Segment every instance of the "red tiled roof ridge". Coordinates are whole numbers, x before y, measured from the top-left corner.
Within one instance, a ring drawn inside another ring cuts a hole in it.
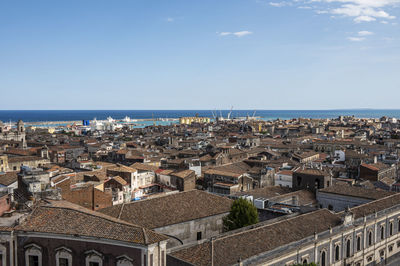
[[[56,206],[43,205],[39,206],[36,206],[33,210],[29,216],[34,215],[32,214],[38,210],[36,209],[44,208],[48,208],[61,209],[75,211],[84,214],[99,218],[113,222],[118,223],[137,228],[143,228],[147,230],[149,230],[141,226],[118,219],[112,217],[102,213],[89,210],[83,210],[65,206]]]
[[[278,219],[278,220],[268,224],[268,220],[266,221],[267,223],[260,225],[255,224],[245,227],[239,229],[238,232],[229,232],[228,231],[226,235],[221,235],[216,237],[214,240],[215,241],[221,240],[229,237],[238,235],[246,233],[257,230],[264,227],[272,226],[278,223],[285,222],[295,219],[298,219],[299,217],[303,217],[311,215],[315,215],[316,213],[329,212],[334,215],[337,215],[326,209],[319,209],[315,211],[289,217],[282,219]],[[243,230],[247,228],[250,228],[246,230]]]

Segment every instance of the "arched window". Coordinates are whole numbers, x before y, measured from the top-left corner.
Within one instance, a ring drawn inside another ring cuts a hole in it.
[[[400,217],[398,220],[398,233],[400,233]]]
[[[389,235],[392,236],[393,234],[393,222],[390,222],[389,227]]]
[[[340,247],[341,246],[337,245],[335,247],[335,261],[339,261],[340,259]]]
[[[321,266],[326,266],[326,251],[322,251],[321,254],[320,260]]]
[[[361,236],[358,236],[357,239],[357,251],[360,251],[361,249]]]
[[[304,264],[308,264],[308,260],[306,259],[304,259],[302,263]]]
[[[384,232],[384,226],[381,226],[380,229],[380,237],[382,241],[385,237]]]
[[[330,203],[328,206],[328,210],[333,210],[333,207]]]
[[[351,242],[349,238],[346,243],[346,256],[347,258],[351,256]]]
[[[373,241],[372,236],[373,238],[372,233],[372,231],[370,230],[368,234],[368,246],[372,246]]]
[[[26,265],[31,266],[42,266],[42,248],[39,246],[35,244],[30,244],[26,246],[25,247],[25,259]]]
[[[72,266],[72,251],[69,249],[65,247],[61,247],[57,249],[56,250],[56,266]]]

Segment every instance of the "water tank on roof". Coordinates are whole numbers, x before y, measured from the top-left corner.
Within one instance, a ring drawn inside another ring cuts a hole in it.
[[[258,209],[265,209],[267,207],[268,201],[267,199],[263,198],[258,198],[254,200],[254,206]]]

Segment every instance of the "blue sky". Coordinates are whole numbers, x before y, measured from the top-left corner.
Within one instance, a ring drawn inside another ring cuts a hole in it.
[[[399,108],[400,86],[400,0],[248,0],[210,1],[206,0],[158,1],[145,0],[37,1],[0,1],[0,109],[228,109],[232,106],[236,109],[321,109],[354,108]]]

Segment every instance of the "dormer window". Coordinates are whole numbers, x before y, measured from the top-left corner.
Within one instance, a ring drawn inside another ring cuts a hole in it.
[[[103,255],[100,253],[94,250],[90,250],[90,251],[85,252],[86,257],[85,262],[86,260],[86,266],[103,266]]]

